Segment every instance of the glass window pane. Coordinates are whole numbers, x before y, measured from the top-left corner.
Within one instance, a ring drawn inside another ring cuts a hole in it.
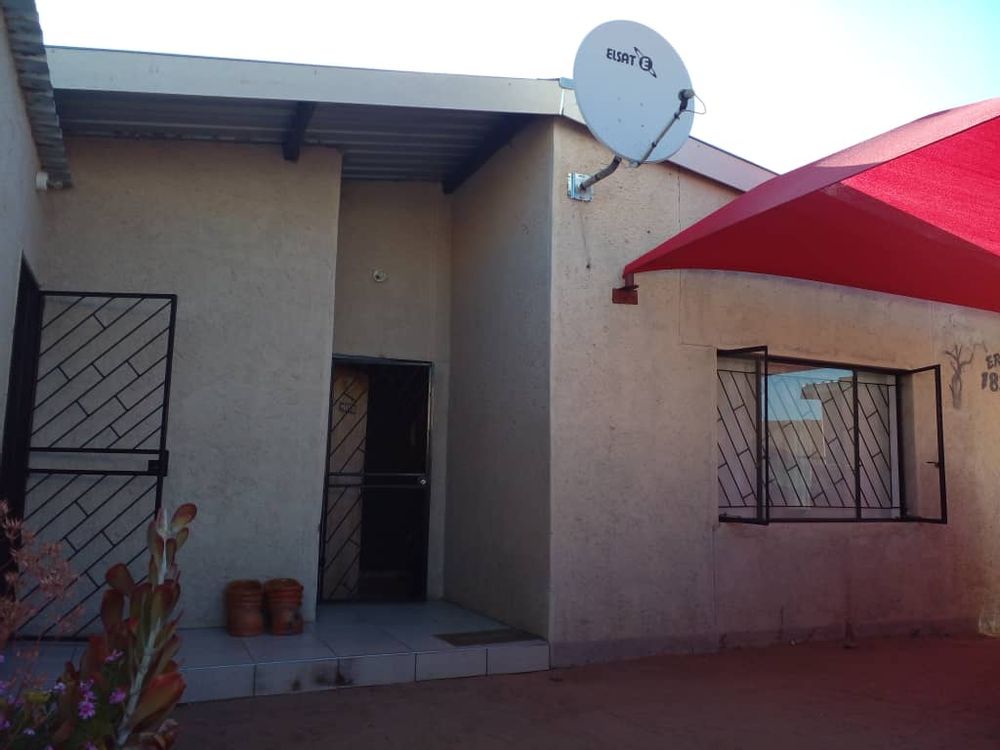
[[[853,370],[820,366],[773,363],[767,381],[767,435],[770,441],[768,483],[773,518],[848,518],[856,514],[854,466]]]
[[[912,410],[899,374],[817,363],[767,360],[766,378],[760,354],[731,352],[718,358],[717,404],[719,510],[722,517],[743,519],[800,520],[888,520],[900,518],[903,492],[901,473],[908,463],[900,457],[915,442],[899,432]],[[766,500],[768,513],[761,505]]]

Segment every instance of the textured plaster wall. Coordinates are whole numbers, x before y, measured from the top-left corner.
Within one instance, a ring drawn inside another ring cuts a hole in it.
[[[769,277],[698,272],[680,274],[679,309],[682,345],[693,348],[705,347],[711,367],[711,345],[740,346],[751,340],[768,343],[777,354],[905,368],[942,363],[945,445],[949,499],[949,525],[891,524],[774,525],[752,529],[723,524],[713,527],[718,634],[729,643],[840,636],[848,621],[858,634],[970,629],[979,623],[993,630],[999,602],[994,548],[998,526],[996,492],[1000,472],[995,459],[1000,430],[1000,393],[980,389],[980,372],[987,370],[986,355],[1000,349],[1000,316],[914,300]],[[956,408],[947,389],[952,371],[945,351],[958,343],[974,359],[964,374],[962,407]],[[716,496],[710,489],[703,493],[710,505]],[[707,467],[708,478],[715,479],[714,465]]]
[[[443,594],[448,394],[450,359],[450,279],[451,234],[450,201],[437,183],[345,182],[342,189],[341,199],[336,288],[334,352],[343,354],[429,361],[433,363],[430,528],[428,559],[428,597],[440,598]],[[371,274],[377,269],[388,275],[385,281],[376,284]]]
[[[552,122],[545,119],[528,126],[453,195],[451,357],[445,593],[449,598],[532,632],[547,634],[549,613],[549,343],[551,238]]]
[[[179,297],[169,426],[170,472],[165,484],[165,503],[197,502],[200,513],[183,556],[186,625],[219,625],[223,616],[221,593],[227,579],[293,576],[306,584],[305,610],[311,618],[314,603],[333,334],[334,289],[341,158],[332,150],[306,149],[298,163],[284,162],[277,148],[211,144],[90,140],[69,141],[75,188],[49,196],[45,204],[50,237],[40,264],[41,283],[47,288],[176,293]]]
[[[641,274],[639,306],[611,305],[609,297],[624,264],[734,197],[730,190],[665,166],[620,172],[596,187],[593,204],[565,200],[565,172],[594,170],[608,157],[579,127],[560,123],[555,140],[552,312],[552,603],[550,637],[556,664],[613,658],[659,651],[842,635],[848,622],[856,633],[909,632],[915,628],[970,628],[978,618],[990,626],[1000,609],[993,538],[998,530],[996,445],[1000,434],[1000,394],[979,388],[986,352],[1000,349],[1000,317],[954,307],[771,277],[695,271]],[[768,344],[772,353],[892,367],[944,364],[946,442],[951,520],[947,526],[907,524],[807,524],[754,527],[720,524],[717,519],[716,348]],[[953,408],[946,389],[951,373],[944,351],[957,343],[976,354],[966,374],[962,409]]]
[[[0,442],[2,435],[7,396],[9,365],[21,257],[25,257],[33,267],[41,235],[41,214],[40,201],[34,187],[34,178],[39,166],[9,46],[4,21],[0,16]]]
[[[640,279],[642,303],[636,307],[609,303],[623,263],[730,199],[733,192],[663,165],[621,171],[597,185],[591,204],[565,198],[565,174],[572,171],[593,172],[609,157],[582,129],[562,122],[556,127],[552,279],[552,605],[550,635],[557,661],[578,661],[602,655],[596,649],[616,650],[622,656],[709,637],[713,630],[711,523],[715,508],[691,498],[700,470],[713,460],[704,447],[712,438],[714,406],[703,406],[702,392],[714,383],[714,373],[702,376],[708,361],[706,351],[681,347],[677,340],[676,292],[669,281],[654,288]]]

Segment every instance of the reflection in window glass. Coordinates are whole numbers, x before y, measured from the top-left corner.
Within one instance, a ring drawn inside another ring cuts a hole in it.
[[[746,360],[719,358],[718,402],[720,511],[725,515],[746,517],[756,512],[759,493],[763,488],[771,518],[855,518],[891,518],[899,515],[898,448],[896,409],[896,375],[809,364],[770,362],[766,379],[757,365]],[[766,488],[761,479],[766,464]]]

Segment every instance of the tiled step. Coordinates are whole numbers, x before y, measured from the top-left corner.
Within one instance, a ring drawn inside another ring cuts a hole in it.
[[[540,671],[549,669],[548,643],[543,642],[528,642],[473,648],[452,648],[436,651],[263,661],[258,663],[210,666],[185,666],[182,670],[188,685],[184,698],[186,702],[191,702],[409,682],[438,679]]]

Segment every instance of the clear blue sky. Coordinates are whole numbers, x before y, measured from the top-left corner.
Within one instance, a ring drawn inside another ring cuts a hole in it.
[[[592,27],[611,18],[627,18],[652,26],[673,44],[687,64],[696,91],[709,109],[694,122],[693,135],[770,168],[785,171],[920,116],[955,105],[1000,96],[1000,0],[803,0],[791,1],[677,0],[594,2],[550,2],[546,0],[455,1],[326,0],[37,0],[47,43],[52,44],[391,69],[545,78],[571,77],[575,48]]]

